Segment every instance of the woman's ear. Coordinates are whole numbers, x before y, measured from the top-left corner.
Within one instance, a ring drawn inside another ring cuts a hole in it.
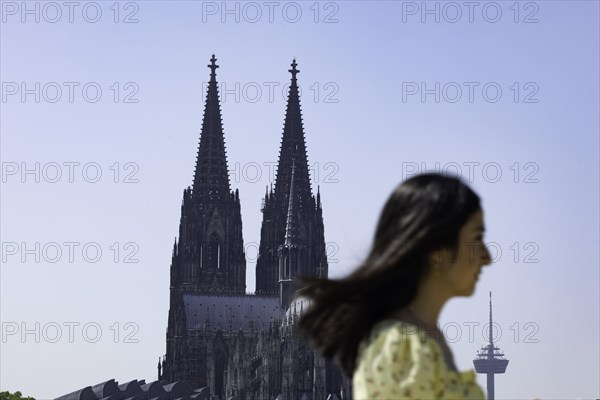
[[[427,259],[428,260],[428,264],[430,267],[441,266],[441,265],[446,263],[447,262],[445,253],[442,249],[438,249],[438,250],[431,251]]]
[[[429,254],[428,259],[429,265],[433,268],[438,267],[442,267],[447,265],[452,264],[456,261],[457,251],[448,247],[444,247],[433,251]]]

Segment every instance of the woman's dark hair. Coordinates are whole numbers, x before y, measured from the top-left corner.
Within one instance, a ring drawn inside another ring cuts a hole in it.
[[[433,250],[450,249],[453,253],[458,247],[459,231],[473,213],[480,209],[480,198],[459,178],[432,173],[425,173],[410,178],[398,185],[387,201],[381,213],[377,226],[373,245],[365,261],[348,276],[339,280],[307,276],[297,277],[298,289],[295,296],[308,299],[311,305],[300,317],[296,324],[298,331],[309,338],[313,346],[325,358],[332,359],[349,378],[353,376],[359,344],[375,324],[389,314],[410,303],[417,296],[418,285],[430,268],[428,257]]]

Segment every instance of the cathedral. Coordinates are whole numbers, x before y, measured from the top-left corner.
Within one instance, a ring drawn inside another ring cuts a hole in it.
[[[297,79],[298,70],[295,59],[291,65],[291,79],[274,187],[267,188],[262,207],[263,216],[256,270],[256,290],[254,294],[246,294],[246,270],[239,191],[230,187],[216,73],[218,66],[213,54],[210,66],[210,76],[192,187],[183,191],[178,239],[174,242],[170,272],[170,304],[166,337],[166,354],[158,364],[159,381],[167,382],[186,381],[194,387],[202,388],[215,400],[347,400],[351,398],[351,381],[331,362],[322,358],[293,328],[297,317],[311,304],[305,299],[295,297],[294,278],[301,275],[327,276],[328,269],[320,193],[312,194]]]

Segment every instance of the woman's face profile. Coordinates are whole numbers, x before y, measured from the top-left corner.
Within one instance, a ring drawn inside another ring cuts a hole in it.
[[[467,221],[461,229],[459,233],[458,252],[454,258],[447,252],[444,253],[441,261],[442,271],[441,277],[443,285],[448,288],[450,293],[455,296],[469,296],[473,294],[482,267],[491,263],[491,259],[488,250],[483,241],[483,236],[485,228],[483,220],[483,211],[479,208]]]

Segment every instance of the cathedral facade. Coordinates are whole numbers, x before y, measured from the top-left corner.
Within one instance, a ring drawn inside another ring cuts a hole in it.
[[[328,270],[320,194],[312,195],[297,79],[298,70],[295,59],[291,65],[291,79],[274,189],[266,190],[262,210],[263,216],[256,270],[256,290],[254,294],[246,294],[246,261],[244,251],[239,190],[233,191],[230,186],[216,75],[216,60],[213,54],[210,66],[210,74],[193,184],[183,191],[179,236],[174,243],[170,271],[170,303],[166,341],[166,354],[158,366],[159,380],[168,382],[187,381],[194,387],[203,387],[214,399],[263,400],[319,400],[332,399],[347,400],[351,398],[351,382],[333,363],[320,357],[294,329],[296,318],[311,304],[305,299],[295,298],[294,278],[301,275],[327,276]]]

